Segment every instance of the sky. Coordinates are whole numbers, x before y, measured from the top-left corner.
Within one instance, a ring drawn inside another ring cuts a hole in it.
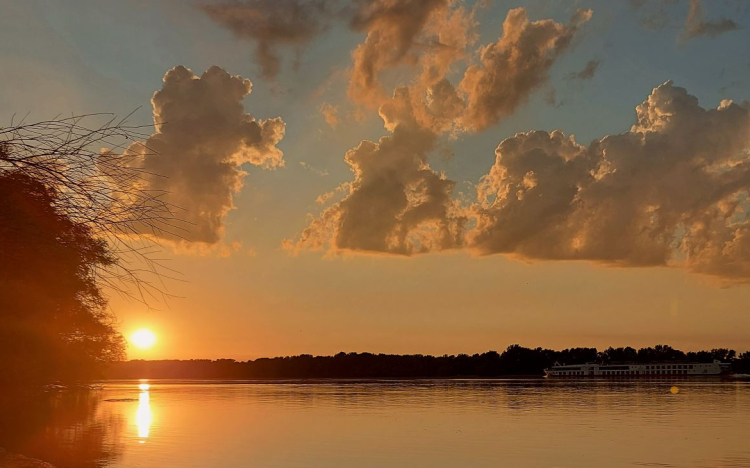
[[[165,233],[156,234],[175,278],[164,281],[171,300],[143,303],[112,293],[109,301],[125,335],[143,326],[153,329],[160,341],[151,351],[128,350],[131,358],[236,358],[347,351],[441,354],[499,351],[511,344],[559,348],[579,346],[645,346],[666,343],[686,350],[719,347],[750,350],[750,203],[750,5],[742,1],[500,1],[420,0],[78,1],[72,2],[0,0],[0,122],[104,112],[129,117],[132,124],[151,125],[149,137],[129,148],[139,165],[161,176],[143,179],[148,188],[167,191],[169,201],[182,208],[189,242]]]

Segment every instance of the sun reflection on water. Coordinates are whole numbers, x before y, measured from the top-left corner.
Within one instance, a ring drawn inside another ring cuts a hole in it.
[[[153,418],[153,416],[150,404],[149,394],[150,384],[141,382],[138,387],[141,391],[139,395],[139,401],[135,417],[136,424],[138,433],[139,443],[145,443],[145,439],[149,438],[149,433]]]

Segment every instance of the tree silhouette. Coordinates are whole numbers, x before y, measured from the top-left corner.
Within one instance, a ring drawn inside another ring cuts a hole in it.
[[[113,319],[106,307],[106,301],[96,281],[96,269],[110,265],[115,261],[103,240],[95,238],[88,226],[76,223],[54,207],[55,191],[25,174],[10,172],[0,176],[0,220],[0,346],[0,379],[11,379],[15,381],[35,381],[83,378],[95,368],[97,363],[119,359],[124,355],[124,342],[113,326]]]
[[[153,256],[159,246],[144,232],[179,231],[173,208],[161,200],[161,194],[145,191],[139,183],[140,171],[122,148],[141,136],[138,129],[110,119],[90,128],[82,124],[102,116],[85,116],[58,119],[30,124],[23,123],[0,129],[0,381],[31,382],[84,379],[93,376],[102,363],[122,359],[125,348],[101,288],[105,286],[147,303],[164,291],[159,282],[164,270]]]
[[[155,256],[161,250],[153,235],[167,233],[179,239],[185,231],[184,224],[177,215],[180,210],[162,199],[166,193],[145,189],[141,179],[145,175],[132,153],[126,150],[130,145],[147,137],[146,127],[128,125],[125,119],[117,121],[108,114],[90,114],[27,124],[23,122],[0,129],[0,174],[23,174],[55,192],[51,203],[59,215],[64,216],[77,225],[86,226],[93,237],[104,240],[112,260],[96,269],[95,274],[98,280],[109,288],[144,302],[165,296],[161,279],[170,272]]]
[[[161,378],[200,379],[306,379],[329,378],[354,379],[407,378],[484,378],[507,377],[542,377],[544,369],[557,363],[578,364],[589,362],[608,363],[622,363],[614,359],[619,355],[630,359],[636,351],[632,348],[610,348],[598,354],[596,348],[575,348],[556,350],[540,348],[527,348],[516,344],[510,346],[501,353],[494,351],[471,355],[466,354],[435,356],[417,354],[413,355],[399,355],[340,352],[333,356],[314,356],[307,354],[292,356],[258,359],[241,362],[229,359],[211,360],[171,360],[149,361],[137,360],[115,363],[107,369],[107,376],[114,379]],[[683,362],[712,362],[716,350],[685,353],[663,345],[650,348],[642,348],[637,351],[638,363],[661,362],[665,359]],[[726,362],[731,363],[735,372],[750,372],[750,352],[743,353],[737,358],[732,350],[725,350]]]

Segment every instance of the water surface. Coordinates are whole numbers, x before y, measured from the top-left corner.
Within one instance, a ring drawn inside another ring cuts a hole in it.
[[[0,447],[64,467],[257,467],[644,467],[750,467],[750,384],[716,380],[651,381],[429,380],[419,381],[246,383],[242,382],[106,382],[96,391],[58,393],[27,405],[5,398],[0,406]]]

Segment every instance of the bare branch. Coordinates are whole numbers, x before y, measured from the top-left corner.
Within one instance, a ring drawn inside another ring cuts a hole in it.
[[[179,218],[180,208],[165,201],[166,192],[147,189],[142,177],[154,176],[139,166],[140,159],[127,150],[130,146],[148,138],[152,131],[152,125],[131,125],[127,122],[133,113],[119,120],[113,114],[88,114],[28,123],[25,117],[17,122],[14,114],[9,127],[0,127],[0,174],[10,171],[19,172],[34,178],[57,192],[56,207],[74,222],[88,226],[95,236],[105,241],[112,256],[111,264],[97,269],[96,274],[101,283],[120,294],[148,305],[157,298],[164,299],[169,296],[163,282],[164,278],[174,279],[174,271],[164,265],[164,260],[155,255],[163,249],[156,238],[165,234],[178,238],[184,238],[187,225]]]

